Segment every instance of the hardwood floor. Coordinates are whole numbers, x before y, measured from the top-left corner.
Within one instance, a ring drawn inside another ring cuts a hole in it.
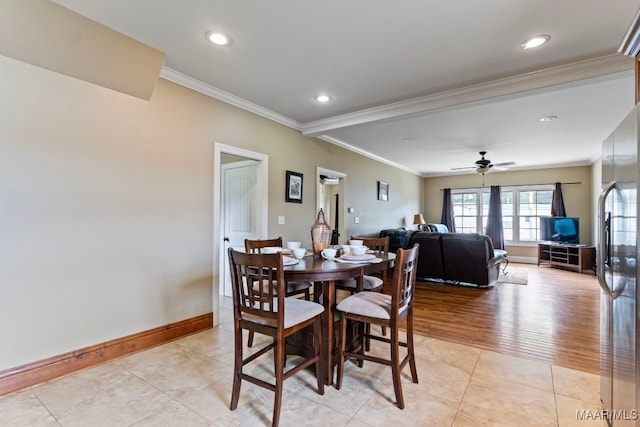
[[[528,285],[520,285],[500,283],[486,289],[422,282],[418,282],[415,298],[415,330],[418,334],[516,356],[549,362],[556,365],[595,374],[599,374],[599,313],[600,289],[595,276],[542,266],[510,263],[508,268],[528,268]]]

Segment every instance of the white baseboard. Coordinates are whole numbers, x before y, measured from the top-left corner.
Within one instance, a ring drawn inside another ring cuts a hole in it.
[[[507,256],[510,262],[518,263],[533,264],[537,264],[537,258],[535,257],[527,257],[511,256],[509,255]]]

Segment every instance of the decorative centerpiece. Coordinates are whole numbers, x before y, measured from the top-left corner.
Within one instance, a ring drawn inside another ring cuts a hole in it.
[[[317,219],[311,228],[311,233],[312,245],[315,257],[320,257],[322,250],[329,246],[330,244],[332,234],[332,230],[329,224],[326,222],[325,217],[324,211],[321,207],[317,215]]]

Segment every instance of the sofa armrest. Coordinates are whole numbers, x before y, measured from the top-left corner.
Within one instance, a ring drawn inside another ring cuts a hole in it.
[[[490,268],[498,264],[498,265],[503,262],[504,258],[504,256],[502,255],[498,255],[491,258],[487,261],[487,267]]]

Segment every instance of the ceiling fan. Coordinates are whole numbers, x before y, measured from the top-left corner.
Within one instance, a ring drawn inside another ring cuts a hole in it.
[[[511,162],[497,163],[493,164],[490,160],[485,158],[486,151],[480,151],[481,159],[477,160],[474,166],[453,168],[450,170],[457,170],[472,169],[476,172],[480,174],[484,175],[492,170],[505,170],[512,166],[515,166],[516,162]]]

